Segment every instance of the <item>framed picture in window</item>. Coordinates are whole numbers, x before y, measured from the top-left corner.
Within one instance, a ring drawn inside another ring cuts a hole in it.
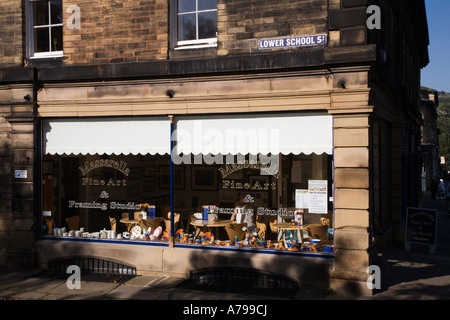
[[[191,170],[191,190],[202,190],[204,191],[209,190],[215,191],[213,190],[218,190],[217,167],[208,167],[200,166],[196,167],[194,166]]]
[[[44,161],[43,164],[43,174],[44,174],[48,175],[53,174],[53,161]]]
[[[170,187],[170,167],[168,166],[159,166],[158,169],[158,187],[161,189],[169,189]],[[179,166],[175,166],[174,169],[174,187],[177,189],[184,189],[185,187],[185,172],[184,167]]]
[[[144,178],[148,178],[156,176],[155,175],[155,167],[153,166],[145,166],[143,170],[143,174]]]

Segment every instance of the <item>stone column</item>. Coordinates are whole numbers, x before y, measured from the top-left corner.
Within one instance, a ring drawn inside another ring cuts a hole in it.
[[[35,190],[38,186],[34,186],[35,146],[35,128],[32,101],[27,103],[22,100],[20,104],[15,104],[11,106],[11,114],[6,118],[11,128],[10,136],[11,146],[11,168],[10,172],[11,188],[11,204],[12,222],[10,225],[10,234],[6,251],[8,259],[7,266],[12,268],[17,266],[24,267],[34,267],[35,255],[34,245],[36,236],[36,227],[34,211]],[[21,97],[28,95],[28,98],[32,96],[32,88],[21,88],[19,91]]]
[[[370,172],[370,121],[370,113],[351,113],[347,114],[334,114],[334,180],[335,194],[334,198],[335,204],[335,267],[331,275],[331,288],[336,291],[364,295],[373,293],[366,285],[369,275],[366,270],[371,263],[370,210]]]
[[[11,114],[10,106],[0,106],[0,266],[6,266],[8,261],[7,254],[7,249],[9,241],[9,237],[12,231],[11,193],[12,159],[11,142],[11,126],[5,118]],[[0,90],[0,96],[6,91]]]

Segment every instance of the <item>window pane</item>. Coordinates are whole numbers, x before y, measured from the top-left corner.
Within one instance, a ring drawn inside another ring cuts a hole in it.
[[[154,233],[160,225],[165,232],[170,228],[170,223],[164,221],[170,208],[168,193],[170,186],[170,179],[161,179],[158,173],[160,168],[169,169],[170,156],[132,155],[109,156],[87,155],[56,156],[44,155],[44,164],[42,178],[45,183],[43,189],[42,208],[49,215],[43,216],[42,227],[43,235],[58,235],[52,227],[65,228],[67,233],[73,229],[72,237],[101,238],[119,239],[124,242],[130,239],[144,240],[167,241],[162,232]],[[87,165],[96,163],[96,167],[83,172]],[[75,223],[71,224],[70,217],[76,217]],[[180,221],[175,227],[182,226]],[[105,232],[114,230],[116,232]]]
[[[194,14],[187,14],[183,15],[178,16],[178,39],[179,41],[188,40],[195,40],[196,38],[196,15]]]
[[[205,10],[217,9],[217,0],[198,0],[198,11]]]
[[[62,27],[52,27],[51,30],[52,47],[51,51],[61,51],[63,50],[62,43]]]
[[[34,35],[35,39],[35,52],[48,52],[50,47],[49,44],[49,28],[37,28]]]
[[[52,0],[50,1],[51,7],[51,24],[57,24],[62,23],[62,1],[60,0]]]
[[[179,0],[178,3],[178,13],[189,12],[196,11],[196,0]]]
[[[310,253],[318,252],[333,252],[333,238],[328,233],[328,229],[333,227],[333,205],[327,201],[332,194],[331,185],[331,155],[280,155],[276,158],[272,158],[273,164],[268,168],[254,155],[247,154],[238,156],[233,163],[221,164],[184,164],[175,166],[175,171],[186,178],[179,181],[176,193],[175,212],[184,213],[190,224],[183,228],[184,235],[176,236],[175,242],[207,245],[269,249],[295,253],[303,251]],[[321,199],[323,214],[309,212],[309,204],[297,194],[308,190],[310,186],[321,186],[321,194],[315,194],[313,199]],[[291,174],[287,179],[281,177],[280,167]],[[315,224],[310,231],[302,230],[304,224]],[[200,233],[206,223],[209,231]],[[219,161],[225,163],[225,157]],[[195,161],[192,155],[190,162]],[[248,165],[252,161],[255,165]]]
[[[213,11],[211,12],[201,12],[198,14],[199,32],[199,39],[212,38],[216,37],[217,23],[217,12]]]
[[[37,2],[33,2],[34,22],[34,26],[41,25],[48,25],[49,21],[48,12],[48,2],[46,1],[41,1]]]

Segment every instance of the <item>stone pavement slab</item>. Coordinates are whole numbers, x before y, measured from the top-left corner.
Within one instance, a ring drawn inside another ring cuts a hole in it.
[[[145,286],[149,285],[159,279],[160,279],[160,276],[137,276],[125,282],[125,285],[130,286]]]
[[[166,289],[145,287],[133,285],[122,285],[116,288],[115,288],[109,292],[104,296],[107,298],[113,299],[134,300],[158,300],[165,293]]]
[[[94,299],[100,299],[104,298],[107,294],[119,286],[121,285],[116,283],[111,283],[88,281],[81,281],[81,289],[68,289],[65,282],[59,286],[52,289],[48,291],[48,295],[44,299],[57,299],[59,300],[66,299],[70,300],[75,299],[87,299],[85,300]]]
[[[18,279],[16,283],[4,290],[0,291],[0,296],[4,298],[7,297],[18,299],[39,299],[45,296],[50,291],[61,285],[63,281],[59,280],[53,280],[42,278],[33,277],[26,279]]]
[[[224,297],[225,293],[221,292],[215,292],[200,290],[196,290],[181,288],[173,288],[169,289],[166,289],[162,295],[160,296],[158,300],[216,300],[220,300]]]

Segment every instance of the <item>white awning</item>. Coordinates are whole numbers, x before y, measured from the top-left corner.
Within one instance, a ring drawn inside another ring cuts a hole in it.
[[[230,115],[194,117],[176,117],[176,131],[173,139],[177,141],[177,154],[220,154],[224,155],[229,154],[235,155],[240,154],[296,154],[302,153],[307,154],[332,154],[333,144],[332,116],[327,114],[313,114],[286,113],[282,114],[260,115]]]
[[[43,148],[44,154],[80,154],[84,155],[89,154],[131,154],[135,155],[140,154],[170,154],[170,120],[166,117],[159,117],[157,118],[143,118],[137,119],[133,118],[107,119],[83,119],[47,120],[43,121]]]

